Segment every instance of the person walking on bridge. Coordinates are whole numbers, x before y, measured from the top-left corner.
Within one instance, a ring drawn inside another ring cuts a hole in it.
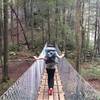
[[[54,77],[55,71],[56,67],[55,69],[56,66],[55,66],[57,63],[56,59],[63,58],[64,56],[64,52],[60,55],[58,54],[56,48],[55,49],[55,44],[54,43],[50,43],[46,45],[48,46],[45,48],[45,54],[44,58],[39,58],[35,56],[34,55],[35,60],[44,59],[44,60],[46,64],[46,69],[48,76],[48,94],[51,95],[53,94],[54,81]]]

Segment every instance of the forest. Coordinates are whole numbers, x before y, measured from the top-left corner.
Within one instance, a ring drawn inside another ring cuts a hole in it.
[[[71,64],[76,71],[92,86],[97,90],[100,91],[100,0],[0,0],[0,95],[1,95],[20,77],[29,67],[34,61],[32,57],[32,56],[37,55],[38,57],[46,43],[46,42],[55,41],[55,43],[59,46],[60,50],[65,52],[65,56],[67,59]]]

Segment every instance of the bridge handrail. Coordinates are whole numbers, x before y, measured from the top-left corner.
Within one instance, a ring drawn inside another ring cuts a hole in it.
[[[37,60],[39,61],[35,61],[27,71],[13,84],[0,98],[0,100],[36,100],[37,96],[37,92],[39,88],[40,83],[42,74],[44,70],[44,61],[42,60]],[[43,54],[46,52],[44,52],[46,45],[45,45],[40,55],[40,57],[42,57],[46,54]]]
[[[65,94],[65,99],[68,100],[99,100],[100,98],[100,92],[96,90],[86,81],[85,80],[72,66],[67,60],[66,58],[62,58],[64,59],[60,59],[59,63],[59,67],[58,67],[60,75],[61,75],[61,79],[62,81],[63,87]],[[57,49],[60,54],[61,52],[57,46]]]

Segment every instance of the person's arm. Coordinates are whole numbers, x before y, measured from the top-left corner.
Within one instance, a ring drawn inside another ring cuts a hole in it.
[[[35,56],[32,57],[36,60],[46,60],[46,57],[40,57],[42,58]]]
[[[56,56],[59,58],[63,58],[65,55],[64,51],[60,56],[56,51]]]

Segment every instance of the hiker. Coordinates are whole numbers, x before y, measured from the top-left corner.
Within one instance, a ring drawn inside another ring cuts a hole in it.
[[[46,64],[46,69],[48,76],[48,94],[51,95],[52,95],[53,91],[54,84],[54,80],[55,68],[56,63],[57,64],[56,60],[57,58],[61,58],[64,57],[64,53],[63,52],[60,56],[57,52],[54,44],[47,44],[47,47],[45,49],[45,57],[43,58],[39,58],[35,56],[33,57],[37,60],[41,59],[45,59],[44,60]]]

